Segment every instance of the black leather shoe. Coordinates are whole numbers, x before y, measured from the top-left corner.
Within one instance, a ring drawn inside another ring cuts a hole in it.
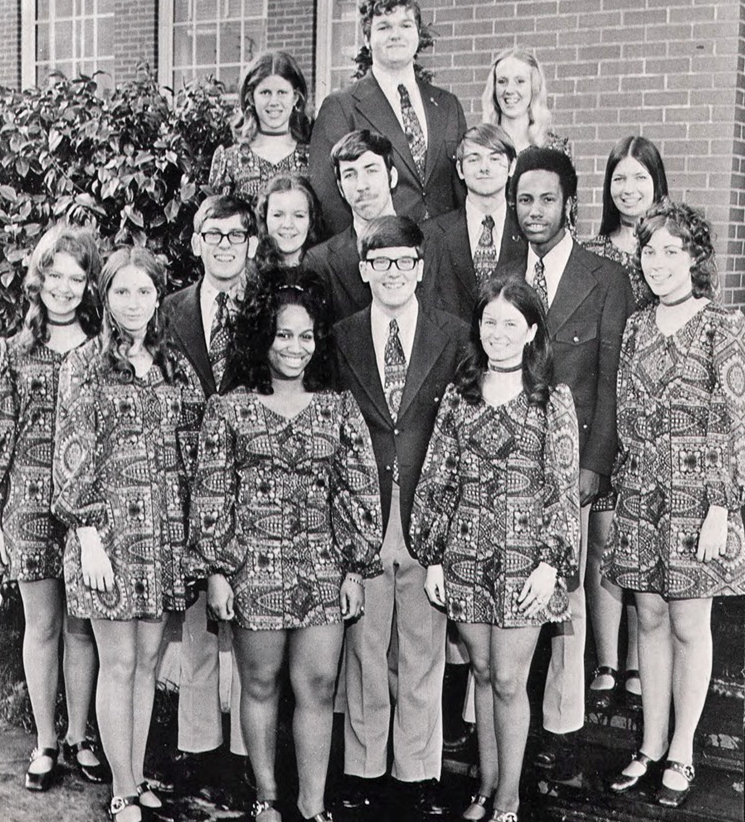
[[[347,810],[364,811],[374,806],[379,798],[380,780],[347,775],[345,775],[342,790],[341,807]]]
[[[446,753],[461,753],[467,750],[475,741],[475,735],[476,727],[474,723],[468,723],[464,722],[462,732],[457,736],[451,739],[444,739],[443,744],[443,751]]]
[[[98,753],[95,750],[91,741],[85,739],[80,742],[71,745],[64,741],[62,747],[63,756],[66,762],[75,765],[80,775],[89,782],[96,784],[104,783],[110,780],[110,773],[104,764],[100,761]],[[79,760],[78,755],[82,750],[87,750],[93,753],[95,757],[99,760],[98,764],[92,765],[83,764]]]
[[[664,769],[674,771],[682,775],[687,783],[686,787],[682,789],[674,789],[662,784],[657,792],[656,799],[659,804],[666,807],[675,808],[679,807],[687,797],[691,790],[692,785],[695,778],[695,769],[693,765],[680,763],[680,762],[669,760],[664,763]]]
[[[596,689],[592,689],[591,685],[587,688],[588,701],[591,706],[597,709],[603,710],[607,710],[611,707],[618,684],[618,671],[610,666],[598,666],[594,671],[592,677],[593,682],[601,676],[609,676],[612,680],[612,684],[610,688],[600,690]]]
[[[449,809],[441,794],[440,783],[437,779],[430,779],[416,782],[408,783],[408,787],[413,795],[413,804],[415,811],[425,818],[434,817],[442,818],[448,813]]]
[[[41,792],[46,791],[50,786],[56,774],[59,751],[59,748],[35,748],[32,752],[30,759],[31,763],[42,757],[49,757],[52,761],[52,765],[49,770],[39,773],[27,771],[25,777],[25,788],[30,791]]]
[[[621,794],[634,787],[641,782],[648,780],[659,774],[663,759],[654,760],[639,750],[633,756],[631,762],[635,761],[644,767],[644,771],[640,774],[636,776],[632,776],[625,774],[621,771],[610,779],[608,783],[608,787],[610,791],[617,794]]]
[[[552,778],[559,781],[567,781],[575,777],[580,771],[577,753],[576,734],[557,734],[544,731],[542,748],[535,754],[534,762],[535,766],[552,772]]]

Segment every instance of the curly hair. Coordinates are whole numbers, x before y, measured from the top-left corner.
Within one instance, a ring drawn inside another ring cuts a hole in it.
[[[531,145],[542,147],[546,145],[552,120],[551,114],[547,104],[547,94],[544,72],[536,57],[526,50],[519,47],[511,47],[499,51],[493,61],[488,74],[486,85],[482,94],[482,121],[501,125],[502,113],[496,96],[496,77],[498,64],[511,56],[529,66],[531,82],[531,99],[528,109],[529,122],[528,135]]]
[[[131,335],[117,324],[111,313],[109,302],[109,292],[116,274],[126,266],[136,267],[148,276],[156,288],[157,298],[155,311],[147,326],[143,345],[153,357],[154,362],[161,370],[167,383],[172,383],[178,379],[185,379],[179,371],[179,358],[168,334],[166,319],[157,308],[166,295],[166,273],[163,265],[149,249],[138,246],[127,246],[116,249],[104,265],[99,282],[99,297],[104,308],[101,334],[101,367],[124,383],[132,383],[136,373],[127,355],[134,341]]]
[[[630,135],[623,138],[616,143],[609,154],[606,166],[603,188],[603,208],[599,233],[604,236],[609,236],[619,227],[621,218],[610,192],[613,175],[619,162],[626,157],[630,157],[636,160],[647,170],[653,182],[653,202],[657,203],[668,196],[668,185],[663,161],[654,143],[642,136]]]
[[[691,271],[692,292],[695,298],[706,297],[716,301],[719,296],[719,281],[711,228],[702,213],[685,203],[677,203],[665,197],[661,202],[653,206],[639,222],[637,226],[637,247],[634,261],[638,271],[642,273],[641,262],[642,250],[650,241],[654,233],[662,228],[668,229],[669,234],[682,240],[683,248],[693,259]]]
[[[279,313],[285,306],[296,305],[306,310],[314,325],[315,351],[303,375],[303,386],[308,391],[332,390],[336,385],[331,303],[325,284],[319,276],[301,266],[289,268],[280,266],[263,272],[263,279],[255,288],[247,289],[234,320],[232,343],[227,365],[239,383],[256,392],[267,395],[273,393],[271,372],[268,359],[269,351],[275,339]]]
[[[46,307],[40,297],[47,273],[53,268],[55,256],[60,253],[69,254],[86,274],[86,287],[81,301],[76,310],[77,318],[84,333],[89,337],[95,336],[100,328],[101,314],[96,292],[96,287],[101,268],[101,264],[96,235],[92,229],[59,222],[44,233],[33,251],[28,269],[23,282],[23,289],[28,301],[28,306],[19,335],[20,349],[28,354],[39,345],[47,343],[50,337]]]
[[[241,110],[234,124],[235,130],[240,133],[242,139],[250,143],[258,132],[259,124],[253,97],[257,86],[264,80],[273,75],[280,76],[290,84],[298,96],[290,116],[289,127],[292,138],[301,143],[306,143],[310,140],[311,122],[306,111],[308,96],[307,84],[302,71],[293,56],[284,51],[273,51],[259,54],[248,67],[240,86],[239,98]]]
[[[260,270],[283,265],[283,256],[273,237],[269,235],[267,227],[267,216],[271,194],[293,191],[299,191],[306,197],[309,213],[309,226],[307,236],[302,247],[302,255],[311,247],[322,241],[324,235],[322,214],[318,199],[307,177],[296,173],[287,173],[274,176],[263,188],[259,195],[256,207],[259,241],[255,257],[256,264]]]
[[[559,178],[563,199],[563,207],[570,200],[576,196],[577,186],[577,175],[571,159],[566,153],[557,149],[542,147],[532,146],[519,153],[510,183],[510,202],[516,202],[519,181],[521,176],[529,171],[540,170],[554,172]]]
[[[549,391],[553,378],[553,359],[543,307],[533,288],[522,279],[512,277],[498,278],[487,281],[482,288],[472,315],[468,352],[457,368],[454,381],[456,389],[467,403],[476,406],[482,399],[482,381],[484,373],[488,368],[488,359],[481,342],[480,327],[484,309],[493,301],[501,298],[519,310],[529,326],[535,325],[537,330],[533,341],[525,346],[523,354],[522,373],[522,383],[530,405],[545,408],[549,397]]]

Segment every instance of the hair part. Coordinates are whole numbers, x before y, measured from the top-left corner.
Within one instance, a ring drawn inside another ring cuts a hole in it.
[[[100,328],[101,314],[96,289],[101,267],[97,235],[91,228],[78,226],[59,221],[44,233],[34,249],[23,283],[23,289],[28,305],[19,335],[20,349],[28,354],[39,345],[46,344],[50,338],[47,310],[40,295],[48,272],[53,268],[56,255],[62,253],[71,256],[85,273],[87,280],[82,299],[76,310],[76,315],[83,331],[88,337],[94,336]]]
[[[369,251],[374,250],[399,247],[416,249],[417,254],[420,258],[423,253],[423,233],[416,223],[409,218],[396,215],[385,215],[371,220],[364,231],[358,239],[358,248],[360,260],[364,261]]]
[[[256,236],[257,232],[255,217],[250,204],[241,198],[230,195],[210,195],[203,200],[193,218],[193,227],[195,235],[200,232],[207,219],[227,219],[236,215],[240,216],[243,227],[248,232],[249,236]]]
[[[330,158],[334,168],[337,180],[341,181],[340,162],[353,162],[357,160],[368,151],[383,158],[390,178],[390,174],[394,165],[393,158],[393,149],[391,141],[384,135],[376,131],[364,129],[352,131],[343,136],[333,147],[330,153]]]
[[[611,195],[611,183],[616,167],[621,160],[630,157],[636,160],[646,169],[653,181],[653,202],[658,203],[664,198],[668,196],[668,184],[663,161],[655,144],[643,136],[629,135],[618,141],[610,151],[606,165],[603,189],[603,206],[601,222],[599,233],[604,236],[610,236],[620,227],[621,217]]]
[[[465,132],[456,149],[456,162],[461,164],[465,155],[465,143],[469,141],[489,150],[506,156],[510,164],[516,159],[517,154],[515,146],[507,132],[500,126],[492,123],[484,122],[471,127]]]

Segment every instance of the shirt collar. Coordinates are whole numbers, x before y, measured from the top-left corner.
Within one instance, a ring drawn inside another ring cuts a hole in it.
[[[542,258],[544,265],[544,269],[546,276],[553,276],[557,281],[566,267],[573,248],[573,240],[570,231],[565,226],[565,233],[563,238]],[[527,270],[531,271],[534,269],[536,262],[540,259],[530,244],[529,245],[527,264]]]
[[[412,64],[400,71],[394,72],[390,72],[379,66],[373,65],[372,72],[374,77],[382,89],[387,92],[390,97],[393,93],[398,94],[398,85],[402,83],[406,86],[410,93],[417,88],[415,71]]]

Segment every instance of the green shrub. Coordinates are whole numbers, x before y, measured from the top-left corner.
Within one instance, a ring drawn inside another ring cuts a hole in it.
[[[0,86],[0,334],[9,335],[18,327],[24,310],[21,284],[32,248],[49,225],[60,218],[98,228],[104,253],[121,242],[145,245],[164,258],[170,268],[169,286],[172,291],[195,280],[199,272],[189,246],[192,216],[205,194],[212,153],[219,144],[230,144],[232,104],[225,99],[222,86],[212,78],[191,83],[178,91],[172,105],[146,66],[141,66],[136,79],[117,87],[108,99],[96,95],[96,78],[83,76],[71,81],[57,75],[47,87],[18,91]]]

